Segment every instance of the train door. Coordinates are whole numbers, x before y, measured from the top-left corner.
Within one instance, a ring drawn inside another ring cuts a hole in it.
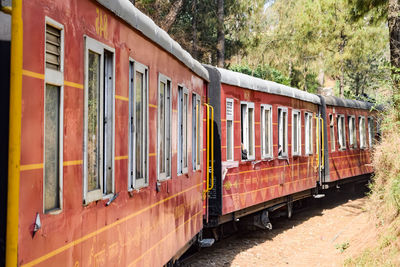
[[[206,222],[208,222],[209,210],[208,206],[209,204],[209,198],[210,192],[214,186],[214,109],[210,104],[204,103],[205,108],[205,112],[202,114],[205,114],[205,126],[204,128],[206,149],[205,162],[204,167],[205,165],[205,173],[203,190],[204,210],[204,214]]]
[[[0,266],[5,266],[5,254],[6,232],[7,204],[8,155],[9,120],[9,104],[10,82],[10,67],[11,23],[11,16],[7,14],[0,12],[0,59],[0,80],[2,85],[0,92],[0,137],[0,167],[2,175],[0,175]]]
[[[320,112],[319,114],[317,114],[315,118],[316,122],[316,142],[317,160],[317,164],[319,180],[319,185],[322,185],[324,180],[325,157],[325,122],[324,118]]]

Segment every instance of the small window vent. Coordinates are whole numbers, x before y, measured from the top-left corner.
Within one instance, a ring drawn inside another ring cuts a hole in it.
[[[227,101],[226,106],[227,104],[226,109],[227,117],[233,116],[233,102],[229,101]]]
[[[61,36],[61,32],[60,30],[49,25],[46,25],[46,60],[45,58],[46,64],[46,68],[52,69],[55,70],[60,70],[60,58]]]

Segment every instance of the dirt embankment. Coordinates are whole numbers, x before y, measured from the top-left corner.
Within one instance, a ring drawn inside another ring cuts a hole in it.
[[[363,190],[354,191],[349,188],[344,188],[337,192],[329,192],[325,198],[318,201],[313,201],[309,207],[302,211],[294,214],[292,219],[279,218],[273,222],[274,229],[270,231],[258,230],[245,233],[241,233],[219,242],[212,247],[204,250],[194,257],[188,265],[196,267],[215,266],[296,266],[342,266],[346,259],[359,253],[376,240],[376,227],[370,223],[369,216],[365,209],[366,198]]]

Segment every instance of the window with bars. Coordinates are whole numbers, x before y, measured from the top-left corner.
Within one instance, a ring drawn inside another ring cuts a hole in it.
[[[177,152],[178,160],[178,166],[177,170],[178,174],[188,173],[188,111],[189,113],[188,107],[189,97],[188,90],[180,85],[178,88],[178,148]]]
[[[278,110],[278,156],[281,157],[287,157],[288,155],[288,110],[287,108],[279,107]]]
[[[148,94],[149,90],[148,79],[148,67],[138,62],[131,61],[129,67],[130,84],[129,85],[129,110],[130,116],[129,127],[130,131],[129,140],[129,164],[130,168],[129,183],[128,182],[129,189],[138,189],[148,185],[148,115]]]
[[[345,150],[346,148],[346,138],[345,123],[345,119],[344,115],[337,115],[337,123],[338,137],[339,149],[341,150]]]
[[[361,116],[359,118],[359,129],[360,143],[360,147],[361,149],[365,149],[366,147],[366,132],[365,121],[365,117]]]
[[[233,161],[234,159],[234,100],[227,97],[226,102],[226,147],[227,155],[226,153],[227,161]]]
[[[312,154],[313,152],[313,114],[309,112],[306,112],[305,115],[305,154],[308,155]]]
[[[200,139],[201,133],[201,100],[199,95],[193,92],[192,97],[192,162],[193,170],[200,170],[201,148],[201,137]]]
[[[255,159],[255,155],[254,132],[254,103],[248,102],[241,102],[241,136],[242,160],[250,160]]]
[[[293,110],[292,113],[292,151],[293,155],[301,155],[301,112],[297,110]]]
[[[374,141],[374,121],[372,117],[368,117],[368,139],[369,147],[372,148]]]
[[[272,106],[263,104],[262,106],[261,104],[261,152],[262,158],[272,158],[273,156],[272,125]]]
[[[165,75],[159,74],[159,80],[158,113],[158,174],[158,179],[163,180],[167,179],[171,177],[171,158],[172,154],[171,147],[171,111],[172,113],[171,104],[171,81]]]
[[[331,114],[329,114],[329,119],[330,135],[330,140],[331,150],[332,152],[335,151],[335,144],[336,146],[335,140],[337,139],[335,139],[334,122],[334,116]]]
[[[357,148],[357,142],[356,127],[355,116],[348,116],[348,121],[349,139],[349,144],[350,148]]]
[[[63,57],[63,47],[64,29],[63,25],[47,17],[46,16],[45,33],[45,80],[44,103],[44,157],[43,180],[43,189],[44,205],[43,209],[45,213],[57,212],[62,209],[63,167],[63,99],[64,94]]]
[[[93,201],[100,199],[105,195],[114,194],[114,96],[115,92],[114,87],[114,49],[86,36],[85,69],[84,108],[84,191],[84,199],[86,204]]]

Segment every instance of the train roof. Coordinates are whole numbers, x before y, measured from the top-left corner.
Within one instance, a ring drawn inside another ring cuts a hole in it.
[[[373,103],[363,101],[346,99],[332,96],[323,96],[325,100],[326,105],[332,106],[345,107],[359,109],[364,109],[369,110],[374,107],[378,109],[383,109],[383,107],[381,106],[377,106]]]
[[[215,69],[220,73],[221,77],[221,82],[227,84],[241,87],[257,91],[265,92],[267,93],[285,96],[298,99],[320,105],[321,101],[318,96],[298,89],[283,85],[275,82],[269,81],[254,77],[249,75],[228,70],[216,67]]]
[[[128,0],[96,0],[96,1],[119,17],[131,26],[159,45],[183,63],[195,73],[205,80],[209,81],[209,76],[207,70],[174,40],[162,29],[158,26],[147,16],[140,11]]]

